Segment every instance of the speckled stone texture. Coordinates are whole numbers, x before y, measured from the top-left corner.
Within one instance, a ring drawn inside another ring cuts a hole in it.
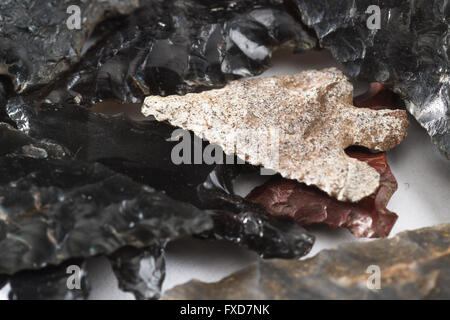
[[[227,154],[235,154],[249,163],[277,171],[284,177],[315,186],[341,201],[355,202],[375,192],[379,185],[379,174],[367,164],[347,156],[343,150],[348,146],[357,145],[380,151],[388,150],[399,144],[406,135],[407,121],[406,112],[399,110],[372,110],[364,108],[357,108],[352,105],[353,91],[352,85],[340,71],[334,68],[319,71],[315,70],[306,71],[292,76],[280,76],[232,82],[223,88],[180,96],[175,95],[166,97],[152,96],[146,98],[142,111],[145,116],[153,116],[160,121],[169,121],[172,125],[193,131],[197,135],[222,147]]]

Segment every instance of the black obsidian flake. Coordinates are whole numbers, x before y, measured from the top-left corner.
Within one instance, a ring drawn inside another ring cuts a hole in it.
[[[123,115],[109,116],[95,113],[88,109],[74,105],[63,106],[44,104],[36,111],[22,99],[10,99],[7,109],[10,116],[17,123],[18,127],[37,140],[49,142],[63,146],[69,155],[78,160],[93,162],[100,162],[111,169],[133,178],[136,182],[145,184],[165,192],[174,199],[188,202],[212,215],[215,227],[209,230],[208,237],[223,239],[238,243],[267,257],[300,257],[307,253],[313,244],[313,237],[307,234],[301,227],[295,226],[288,220],[270,218],[262,207],[252,204],[239,196],[232,194],[232,181],[241,171],[252,170],[250,166],[241,164],[225,165],[208,165],[204,163],[196,164],[192,158],[190,163],[175,165],[171,158],[172,150],[178,142],[170,138],[175,128],[167,124],[154,121],[134,121]],[[202,141],[194,136],[191,140],[191,148],[195,148],[195,139]],[[260,230],[252,230],[251,226],[259,226]],[[232,224],[236,228],[226,228]],[[245,213],[247,218],[240,216]],[[280,241],[281,237],[287,241]],[[204,141],[203,148],[207,145]]]
[[[50,266],[38,271],[30,271],[28,270],[19,272],[10,277],[2,276],[4,280],[0,280],[0,289],[9,300],[80,300],[87,299],[91,289],[85,261],[78,259],[73,259],[56,266]]]
[[[171,138],[175,128],[167,124],[156,121],[133,121],[123,114],[111,116],[96,113],[74,104],[43,104],[37,109],[33,108],[23,97],[10,99],[7,106],[9,117],[14,120],[20,130],[39,141],[50,141],[65,147],[69,156],[75,159],[90,162],[100,162],[114,170],[133,178],[137,182],[149,185],[159,190],[163,190],[171,196],[180,200],[188,200],[195,201],[196,195],[195,187],[206,179],[209,173],[214,169],[214,165],[194,164],[193,158],[191,163],[176,165],[171,159],[172,150],[178,143],[177,139]],[[190,146],[194,149],[194,138]]]
[[[198,193],[204,207],[211,213],[214,225],[213,229],[204,232],[198,236],[207,239],[223,239],[237,244],[256,252],[263,258],[280,258],[289,259],[302,257],[310,252],[315,238],[288,218],[270,216],[262,206],[250,202],[234,193],[231,186],[233,178],[240,172],[245,172],[246,168],[237,166],[233,167],[225,165],[219,165],[210,175],[204,183],[198,186]]]
[[[0,4],[0,250],[0,290],[5,290],[10,299],[85,299],[89,294],[89,276],[85,270],[86,257],[101,255],[109,257],[121,289],[132,292],[138,299],[155,299],[159,297],[165,273],[164,248],[168,241],[188,235],[209,239],[224,239],[255,251],[264,258],[299,258],[310,251],[314,238],[290,220],[269,216],[264,209],[233,193],[232,181],[247,165],[174,164],[171,158],[175,142],[171,125],[154,121],[135,122],[123,115],[104,116],[85,108],[105,100],[138,103],[147,95],[183,94],[220,86],[233,79],[260,73],[269,63],[272,49],[286,45],[298,51],[314,48],[317,41],[302,24],[302,20],[316,32],[321,44],[348,66],[351,75],[384,83],[402,95],[410,111],[428,131],[442,151],[449,153],[448,115],[449,105],[448,27],[449,7],[445,1],[346,1],[337,3],[318,0],[253,0],[231,1],[176,0],[104,1],[9,0]],[[255,287],[267,297],[283,292],[288,298],[300,295],[322,297],[322,287],[335,287],[335,278],[329,284],[317,268],[309,269],[298,261],[261,262],[261,270],[271,282]],[[322,262],[343,257],[342,266],[359,265],[367,248],[381,252],[375,245],[322,253]],[[430,278],[447,263],[448,257],[440,255],[424,262],[417,274],[426,277],[426,285],[415,292],[438,296],[441,291],[426,291]],[[413,232],[399,238],[406,247],[426,242],[447,243],[439,238],[442,232]],[[79,292],[67,288],[67,267],[73,263],[81,267],[83,284]],[[66,27],[68,5],[79,5],[83,22],[81,30],[71,30]],[[381,7],[381,29],[374,31],[367,28],[367,6],[375,4]],[[292,286],[298,267],[304,268],[305,279],[317,276],[312,284],[299,282]],[[93,45],[84,55],[82,49],[95,30]],[[412,282],[394,289],[402,298]],[[431,251],[425,251],[413,259],[420,262]],[[393,252],[376,258],[381,264]],[[347,260],[346,250],[354,255],[354,260]],[[345,296],[347,288],[338,288]],[[418,237],[417,242],[405,237]],[[397,266],[385,265],[395,271]],[[383,249],[386,243],[377,242]]]
[[[341,1],[313,0],[292,0],[301,13],[303,22],[314,29],[320,41],[321,46],[330,50],[336,59],[344,63],[348,68],[350,75],[374,82],[385,83],[403,98],[409,111],[429,133],[433,141],[446,156],[450,158],[450,68],[449,59],[450,49],[449,45],[450,3],[441,0],[421,1],[400,0],[396,1],[350,0]],[[379,8],[379,26],[374,25],[377,12],[374,6]]]
[[[450,243],[450,223],[425,228],[402,232],[391,239],[381,239],[369,242],[343,244],[336,249],[323,250],[313,257],[305,260],[271,260],[261,261],[216,283],[204,283],[195,280],[166,292],[163,298],[170,299],[229,299],[233,300],[252,299],[256,300],[263,299],[299,300],[308,299],[343,299],[347,300],[372,299],[414,300],[419,299],[448,299],[450,292],[450,255],[448,250]]]
[[[28,1],[16,0],[0,1],[0,74],[9,75],[18,93],[31,90],[54,81],[57,76],[70,69],[81,57],[83,47],[97,24],[108,17],[129,13],[142,3],[150,1],[120,0],[105,1],[99,0],[32,0]],[[67,23],[75,11],[68,10],[70,6],[78,6],[80,15],[80,29],[73,29],[71,23],[69,28]]]
[[[236,77],[253,75],[262,72],[263,68],[268,66],[272,50],[278,46],[285,45],[297,50],[303,50],[315,47],[316,41],[303,27],[299,18],[290,14],[282,2],[273,0],[217,1],[183,0],[153,0],[125,18],[112,25],[120,25],[88,52],[75,73],[69,76],[63,87],[59,86],[47,98],[53,102],[69,99],[83,105],[89,105],[106,100],[114,100],[133,103],[142,102],[145,96],[153,94],[181,94],[206,88],[224,85],[227,81]]]

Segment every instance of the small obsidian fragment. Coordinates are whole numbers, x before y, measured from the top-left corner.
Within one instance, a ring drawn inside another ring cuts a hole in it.
[[[137,298],[157,298],[164,276],[163,251],[155,252],[158,244],[182,236],[207,232],[213,238],[224,238],[256,251],[266,257],[297,257],[308,253],[314,239],[297,226],[248,212],[249,203],[237,196],[228,205],[220,206],[216,195],[207,195],[196,189],[196,185],[208,179],[210,171],[222,183],[230,189],[231,178],[248,166],[230,165],[219,166],[213,171],[214,165],[200,165],[176,166],[171,162],[170,153],[175,143],[171,138],[172,126],[154,121],[139,123],[122,116],[104,116],[78,106],[55,106],[43,104],[39,109],[32,108],[21,98],[9,99],[8,112],[22,132],[5,124],[1,125],[4,149],[0,162],[0,191],[1,195],[0,244],[1,255],[0,274],[12,274],[22,270],[41,269],[51,264],[59,264],[70,258],[109,254],[121,288],[133,292]],[[159,176],[171,178],[159,180],[159,189],[176,194],[175,190],[184,190],[185,194],[176,196],[183,199],[189,191],[189,201],[203,210],[175,200],[142,184],[138,175],[132,175],[133,179],[107,168],[98,160],[123,173],[141,172],[145,181],[150,182],[157,176],[145,174],[151,170],[164,172]],[[202,205],[204,200],[219,210],[213,211]],[[233,227],[230,231],[224,229],[227,223]],[[148,270],[152,265],[154,274]],[[254,227],[260,227],[261,234]]]
[[[346,227],[357,237],[365,237],[372,238],[388,236],[397,219],[397,215],[386,208],[388,201],[397,188],[397,183],[387,163],[385,153],[375,154],[356,152],[348,152],[350,156],[365,162],[377,170],[380,175],[380,184],[375,193],[364,198],[356,203],[342,202],[330,197],[316,188],[302,184],[292,180],[276,178],[261,186],[255,188],[247,197],[249,201],[263,205],[270,214],[277,216],[284,216],[293,218],[299,225],[303,226],[318,223],[324,223],[334,228]]]
[[[300,18],[289,13],[282,2],[274,0],[257,0],[211,2],[196,0],[154,0],[128,16],[119,23],[120,27],[89,50],[75,73],[69,76],[63,87],[58,86],[47,99],[55,102],[71,99],[82,105],[89,105],[106,100],[114,100],[133,103],[142,102],[145,96],[156,94],[164,95],[191,92],[207,87],[221,86],[234,77],[254,75],[261,72],[268,65],[272,51],[276,46],[287,45],[297,50],[309,49],[316,46],[316,40],[307,33],[300,22]]]
[[[303,22],[314,29],[319,39],[321,46],[330,50],[336,59],[344,63],[348,68],[350,75],[370,81],[380,82],[390,87],[404,99],[407,108],[423,127],[427,130],[433,141],[445,155],[450,156],[450,85],[449,42],[450,6],[447,1],[418,1],[400,0],[396,1],[348,0],[343,1],[311,0],[288,0],[299,8]],[[380,25],[375,25],[378,19]]]
[[[115,0],[111,1],[95,0],[32,0],[28,1],[16,0],[0,1],[0,74],[10,75],[17,92],[23,93],[27,90],[31,90],[54,81],[57,77],[79,61],[83,47],[96,25],[107,17],[116,16],[120,14],[126,14],[139,7],[140,3],[150,3],[146,0]],[[79,12],[80,25],[73,20]],[[73,30],[70,23],[75,22]]]
[[[358,96],[354,97],[353,102],[355,106],[360,107],[364,107],[373,109],[377,110],[384,109],[390,109],[397,108],[403,104],[399,96],[386,87],[388,86],[376,82],[372,82],[374,83],[370,83],[368,90],[364,93]]]
[[[57,266],[50,266],[38,271],[21,271],[9,277],[5,277],[3,286],[0,280],[0,290],[3,290],[9,300],[83,300],[88,298],[90,290],[90,286],[85,262],[82,260],[71,260]]]
[[[246,171],[242,168],[225,170],[226,166],[220,166],[211,173],[206,182],[198,186],[199,197],[203,203],[202,207],[207,209],[212,215],[214,223],[214,228],[202,233],[200,237],[211,239],[223,239],[240,245],[256,252],[263,258],[299,258],[309,253],[314,242],[315,238],[289,219],[271,216],[261,206],[252,203],[237,195],[226,191],[225,186],[229,186],[233,178],[239,172]]]
[[[161,289],[165,276],[165,265],[163,245],[156,244],[148,248],[140,249],[133,247],[124,247],[108,257],[111,263],[114,272],[118,280],[119,288],[125,291],[133,293],[138,300],[160,299]]]
[[[336,249],[320,251],[315,257],[301,261],[291,260],[261,260],[258,267],[254,265],[228,277],[217,283],[211,284],[193,281],[165,292],[164,299],[287,299],[291,300],[306,299],[448,299],[450,292],[450,256],[449,252],[450,242],[450,223],[426,228],[403,232],[391,239],[382,239],[369,242],[343,244]],[[381,276],[376,280],[376,272]]]
[[[351,103],[353,96],[353,87],[341,71],[335,68],[318,70],[309,70],[293,75],[285,75],[231,82],[223,88],[184,95],[171,95],[167,97],[153,96],[146,97],[142,110],[144,116],[152,116],[161,121],[167,121],[173,125],[188,130],[192,130],[195,134],[221,146],[227,154],[234,154],[251,164],[260,165],[267,169],[274,170],[284,177],[315,186],[341,201],[356,202],[373,193],[379,185],[379,174],[365,163],[345,155],[344,149],[352,145],[363,146],[375,151],[385,151],[391,149],[401,142],[405,136],[408,123],[406,112],[402,110],[372,110],[365,108],[355,108]]]
[[[0,77],[0,121],[4,122],[6,119],[6,115],[5,108],[7,101],[7,94],[6,89]]]
[[[299,227],[289,219],[277,218],[272,218],[263,210],[252,211],[250,208],[237,214],[234,214],[228,211],[212,210],[208,210],[212,215],[214,223],[214,228],[199,235],[202,238],[208,239],[225,240],[239,245],[243,247],[256,252],[264,259],[277,258],[288,259],[299,258],[309,253],[314,243],[315,238],[303,229]]]

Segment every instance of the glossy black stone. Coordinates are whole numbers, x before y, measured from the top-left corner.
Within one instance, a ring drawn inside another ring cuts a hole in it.
[[[7,100],[7,92],[5,84],[1,81],[0,82],[0,109],[1,115],[4,115],[5,110],[4,110]],[[2,120],[4,120],[3,118],[2,116]]]
[[[171,140],[172,126],[154,121],[134,122],[121,115],[113,117],[96,114],[75,105],[42,104],[38,102],[50,88],[55,88],[46,101],[71,99],[78,104],[89,104],[107,99],[129,102],[141,101],[149,93],[183,93],[222,84],[233,78],[258,73],[268,64],[272,48],[291,40],[290,45],[298,50],[313,47],[315,42],[277,1],[243,1],[239,3],[228,1],[213,5],[200,1],[151,1],[152,5],[125,18],[110,21],[96,30],[103,36],[110,31],[105,25],[118,28],[91,50],[63,88],[53,85],[53,81],[80,59],[81,48],[104,12],[94,10],[96,16],[87,19],[82,37],[63,31],[42,28],[37,20],[31,36],[25,30],[24,37],[30,40],[25,50],[5,40],[0,62],[6,68],[15,88],[0,87],[0,104],[2,109],[14,91],[22,93],[47,85],[43,91],[34,91],[33,96],[10,98],[6,107],[8,115],[22,132],[2,123],[1,191],[0,249],[5,254],[0,263],[0,274],[14,274],[6,279],[11,289],[9,296],[14,299],[76,299],[88,297],[88,288],[81,292],[68,292],[64,285],[67,278],[62,265],[54,267],[48,265],[62,263],[71,258],[105,254],[109,255],[121,289],[133,292],[138,299],[158,299],[164,277],[163,247],[155,244],[188,234],[203,233],[203,237],[229,240],[256,251],[265,257],[298,257],[308,252],[313,239],[298,227],[286,228],[282,223],[252,211],[254,207],[238,196],[223,195],[234,199],[223,207],[215,196],[203,194],[201,201],[196,186],[204,182],[215,165],[174,165],[170,158],[172,149],[177,142]],[[63,22],[61,12],[68,3],[60,2],[44,15],[53,14],[54,23]],[[155,191],[146,185],[165,191],[171,197],[189,202],[205,210],[200,210]],[[56,31],[55,36],[44,45],[37,35]],[[38,292],[24,283],[49,288]],[[19,30],[12,24],[9,35],[19,35]],[[20,7],[13,17],[17,20],[23,12]],[[5,63],[1,59],[7,58],[6,49],[13,53]],[[209,210],[204,204],[210,202],[216,210]],[[124,65],[131,68],[126,74],[121,73]],[[85,5],[98,5],[94,0]],[[67,46],[75,50],[68,53]]]
[[[264,259],[277,258],[288,259],[299,258],[309,253],[314,243],[315,238],[303,229],[292,222],[292,220],[279,218],[273,219],[265,213],[257,213],[250,208],[237,214],[234,214],[228,211],[214,210],[210,210],[214,223],[214,227],[212,230],[203,232],[199,236],[205,239],[225,240],[239,245],[243,247],[256,252]]]
[[[85,299],[89,293],[88,285],[80,291],[68,290],[66,283],[68,276],[63,268],[65,261],[74,257],[86,257],[104,254],[109,255],[122,290],[133,292],[138,299],[158,298],[164,276],[163,246],[169,240],[211,229],[213,225],[209,214],[188,204],[176,201],[144,185],[139,184],[127,177],[116,173],[97,163],[90,163],[69,159],[49,158],[45,150],[20,141],[16,150],[0,158],[1,177],[0,182],[0,249],[2,253],[0,272],[3,287],[9,284],[9,299]],[[16,134],[20,133],[8,125],[3,126]],[[60,263],[64,264],[55,268],[48,265]],[[36,153],[35,149],[44,150],[43,154]]]
[[[90,286],[85,262],[82,260],[71,260],[57,266],[50,266],[38,271],[25,271],[19,272],[12,276],[3,276],[3,284],[0,279],[0,290],[6,295],[9,300],[83,300],[88,298],[91,287]],[[70,266],[73,266],[77,268],[75,272],[71,271]]]
[[[169,299],[208,300],[212,299],[225,300],[312,300],[316,299],[339,300],[447,300],[450,293],[450,268],[449,239],[450,224],[442,224],[430,227],[402,232],[389,239],[380,239],[368,242],[358,242],[342,244],[338,248],[323,250],[313,257],[302,260],[265,260],[233,274],[216,283],[205,283],[195,280],[179,286],[166,292],[163,298]]]
[[[6,110],[6,106],[9,96],[13,90],[10,88],[11,84],[9,80],[2,76],[0,76],[0,122],[8,123],[12,124],[13,123],[9,118],[7,115]]]
[[[28,1],[16,0],[8,0],[0,2],[0,74],[9,75],[15,87],[16,91],[21,93],[35,89],[51,82],[68,70],[80,59],[84,45],[97,24],[106,18],[122,14],[126,14],[139,7],[140,3],[150,1],[118,0],[109,1],[93,0],[32,0]],[[71,29],[66,25],[71,16],[67,11],[70,5],[78,6],[80,10],[80,29]]]
[[[350,75],[374,82],[385,83],[403,98],[409,111],[429,133],[433,141],[446,156],[450,158],[450,66],[448,57],[450,53],[449,41],[450,7],[448,2],[443,0],[421,1],[400,0],[396,1],[348,0],[343,1],[311,0],[291,0],[302,14],[302,21],[314,29],[320,41],[321,46],[330,50],[336,59],[344,63]],[[369,29],[367,25],[369,18],[374,16],[374,11],[366,12],[371,5],[377,5],[380,10],[380,29]]]
[[[119,26],[88,52],[75,73],[70,75],[63,86],[57,86],[47,99],[52,102],[73,101],[83,105],[89,105],[106,100],[114,100],[133,103],[142,102],[145,96],[153,94],[167,95],[184,93],[223,85],[229,80],[237,77],[253,75],[261,72],[268,65],[273,48],[284,44],[298,50],[311,49],[317,41],[304,30],[299,18],[288,13],[283,3],[275,0],[216,1],[186,0],[154,0],[120,21],[112,25]]]
[[[7,97],[7,93],[5,84],[1,81],[0,82],[0,108],[4,108],[5,104],[6,106]]]
[[[256,252],[263,258],[282,258],[286,259],[299,258],[309,253],[314,243],[315,238],[298,225],[288,218],[270,216],[262,206],[252,203],[237,195],[227,190],[225,186],[230,190],[231,181],[240,172],[253,169],[244,166],[233,169],[222,165],[210,174],[207,181],[198,187],[199,196],[205,208],[211,213],[214,223],[214,229],[201,233],[200,238],[226,240],[237,244]]]
[[[14,128],[10,124],[0,122],[0,142],[1,140],[0,149],[0,155],[4,155],[12,152],[19,149],[21,147],[33,143],[35,140],[20,131]]]

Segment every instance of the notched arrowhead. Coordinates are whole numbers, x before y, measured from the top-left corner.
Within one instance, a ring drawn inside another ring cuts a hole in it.
[[[355,202],[375,192],[379,185],[379,175],[375,170],[365,163],[347,156],[343,150],[349,146],[357,145],[380,151],[388,150],[400,143],[405,136],[408,123],[406,113],[401,110],[372,110],[364,108],[357,108],[352,105],[353,87],[342,73],[335,68],[307,71],[291,76],[280,76],[232,82],[224,88],[179,96],[174,95],[166,97],[152,96],[146,98],[142,111],[145,116],[152,116],[161,121],[167,120],[173,125],[193,131],[197,135],[221,146],[227,154],[234,154],[250,163],[277,171],[284,177],[315,186],[341,201]]]

